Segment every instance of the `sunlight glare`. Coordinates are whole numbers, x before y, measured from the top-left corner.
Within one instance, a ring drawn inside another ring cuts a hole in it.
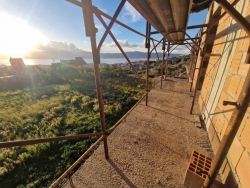
[[[35,44],[40,43],[44,43],[45,39],[43,35],[36,29],[27,24],[25,21],[19,18],[9,15],[5,13],[0,13],[0,23],[1,27],[0,32],[0,54],[21,55],[28,52],[32,51]]]

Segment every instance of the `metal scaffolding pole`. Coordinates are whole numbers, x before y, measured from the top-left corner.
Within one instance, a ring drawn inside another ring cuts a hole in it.
[[[170,52],[170,55],[179,45],[178,43]]]
[[[111,31],[108,32],[110,36],[116,44],[119,49],[126,59],[130,65],[134,72],[137,76],[143,85],[145,85],[144,82],[138,73],[133,65],[124,51],[121,46],[118,42],[115,37]],[[105,28],[107,28],[107,26],[103,19],[102,19],[101,15],[97,14],[96,13],[97,18],[98,18]]]
[[[102,45],[108,34],[116,19],[121,11],[123,7],[126,2],[126,0],[122,0],[117,9],[107,28],[106,29],[106,30],[101,39],[98,45],[98,50],[100,51]]]
[[[185,44],[184,44],[189,51],[191,52],[191,49]]]
[[[101,123],[102,132],[106,134],[103,135],[104,148],[105,154],[105,158],[108,159],[109,159],[108,148],[106,130],[105,117],[104,112],[104,108],[102,94],[102,88],[101,83],[99,66],[100,62],[100,53],[98,49],[97,50],[96,39],[96,31],[97,31],[94,24],[93,13],[89,11],[84,11],[84,9],[82,9],[85,22],[84,21],[85,27],[85,31],[87,36],[91,36],[90,37],[92,52],[93,61],[94,65],[95,81],[97,92],[99,108],[100,119]],[[92,6],[92,1],[90,0],[82,0],[82,4],[90,6]]]
[[[161,43],[162,43],[162,39],[163,40],[162,38],[154,47],[154,48],[151,49],[150,54],[151,54],[156,47]]]
[[[233,18],[242,29],[244,29],[244,30],[248,35],[249,37],[250,35],[250,23],[235,9],[228,1],[224,0],[216,0],[216,1],[229,15],[233,17]]]
[[[146,78],[146,107],[148,104],[148,100],[149,84],[149,67],[150,51],[150,36],[151,26],[147,21],[146,26],[146,39],[145,46],[147,49],[147,63]]]
[[[237,101],[237,102],[234,103],[236,106],[233,111],[233,113],[230,119],[226,130],[218,149],[216,154],[212,162],[210,170],[208,175],[204,182],[203,187],[207,188],[211,187],[220,169],[227,154],[236,135],[241,123],[244,116],[249,106],[250,100],[250,69],[249,67],[246,78],[239,97]],[[246,33],[250,36],[250,23],[233,7],[225,0],[216,0],[216,1],[237,23],[240,27],[244,29]],[[245,64],[249,64],[250,62],[250,47],[249,45],[247,55],[245,60]]]
[[[161,90],[162,88],[163,72],[164,62],[165,52],[165,39],[163,39],[163,43],[162,47],[163,53],[162,57],[161,70],[161,75],[160,79],[161,81]]]
[[[166,63],[165,70],[165,81],[167,77],[168,68],[168,66],[170,51],[170,43],[168,40],[167,53]]]
[[[20,140],[4,142],[0,142],[0,148],[12,147],[21,146],[31,145],[44,143],[49,142],[53,142],[67,140],[77,139],[81,138],[85,138],[97,136],[100,136],[104,134],[103,132],[99,132],[95,133],[91,133],[75,135],[59,136],[58,137],[46,138],[33,139],[27,140]]]
[[[244,116],[249,106],[250,100],[250,70],[249,68],[242,90],[238,99],[236,103],[234,103],[238,106],[234,108],[233,113],[231,117],[224,135],[218,149],[216,154],[213,160],[207,177],[204,182],[203,187],[206,188],[210,188],[215,180],[220,169],[227,155],[233,141],[236,135],[241,123]],[[250,63],[250,46],[248,50],[248,55],[246,58],[246,63]]]
[[[192,92],[193,83],[196,67],[196,66],[198,59],[199,48],[195,47],[197,48],[193,47],[195,48],[193,49],[197,49],[196,48],[198,49],[194,51],[196,52],[193,53],[193,60],[194,62],[192,68],[193,69],[192,74],[191,82],[190,87],[190,92]],[[202,31],[203,29],[201,28],[198,34],[198,35],[200,39],[198,41],[199,46],[200,46],[202,35]],[[191,68],[190,71],[191,73]]]
[[[159,61],[159,57],[158,52],[155,45],[154,40],[152,40],[153,45],[157,56],[158,61]]]
[[[201,57],[200,64],[198,72],[197,79],[195,85],[193,96],[193,97],[190,110],[190,114],[192,114],[193,110],[193,108],[197,92],[199,81],[200,76],[201,74],[203,63],[203,61],[205,57],[205,55],[207,44],[208,41],[207,41],[210,29],[208,26],[207,30],[207,34],[205,39],[204,44],[202,51],[200,51]],[[210,8],[209,13],[208,24],[210,25],[212,19],[213,13],[213,8],[214,4],[212,4]],[[200,46],[199,47],[200,49]]]
[[[227,11],[224,11],[221,15],[217,20],[213,21],[209,27],[211,28],[216,25],[219,21],[221,19],[227,14]],[[240,0],[235,0],[231,5],[231,6],[235,6]]]

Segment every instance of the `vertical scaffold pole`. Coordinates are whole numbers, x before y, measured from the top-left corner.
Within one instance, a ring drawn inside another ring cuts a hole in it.
[[[161,79],[161,88],[162,90],[162,86],[163,74],[164,62],[165,52],[165,43],[166,43],[165,39],[163,39],[163,43],[162,47],[163,53],[162,57],[161,70],[161,76],[160,81]]]
[[[207,177],[204,182],[203,187],[206,188],[210,188],[212,185],[223,163],[223,162],[227,155],[240,126],[246,112],[249,106],[250,100],[250,68],[249,68],[241,91],[236,103],[237,108],[235,107],[232,114],[227,126],[225,133],[217,150],[217,152],[213,160]],[[249,38],[250,36],[250,23],[231,5],[225,0],[216,0],[217,3],[227,12],[248,35]],[[250,62],[250,46],[249,44],[247,54],[245,60],[245,64],[249,64]]]
[[[196,96],[198,88],[200,76],[202,71],[204,58],[205,58],[205,54],[208,40],[208,37],[210,29],[209,27],[207,28],[206,37],[204,43],[204,45],[202,51],[200,51],[201,56],[199,57],[201,58],[199,67],[198,72],[198,73],[195,85],[194,90],[191,106],[190,110],[190,114],[194,113],[193,112],[193,108],[195,101]],[[213,10],[214,4],[211,4],[209,11],[209,16],[208,23],[210,26],[212,18],[213,14]],[[198,59],[197,60],[198,62]]]
[[[168,66],[170,51],[170,43],[168,40],[167,53],[166,63],[165,70],[165,81],[167,78]]]
[[[101,83],[99,66],[100,64],[100,53],[98,49],[97,50],[96,39],[96,34],[97,30],[95,27],[93,16],[93,12],[88,11],[84,11],[82,8],[83,12],[86,36],[88,36],[90,37],[92,53],[93,61],[94,65],[95,81],[97,92],[99,107],[100,119],[102,131],[104,133],[103,138],[104,145],[105,157],[107,159],[109,159],[108,148],[106,130],[105,117],[104,112],[104,108],[102,94],[102,90]],[[92,1],[90,0],[81,0],[82,3],[88,5],[88,6],[92,6]]]
[[[147,21],[146,26],[146,39],[145,46],[147,49],[147,63],[146,78],[146,107],[148,104],[148,100],[149,84],[149,67],[150,51],[150,36],[151,26]]]

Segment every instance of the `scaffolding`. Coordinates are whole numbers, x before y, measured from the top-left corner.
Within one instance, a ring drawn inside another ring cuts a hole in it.
[[[180,45],[186,46],[190,51],[191,56],[189,66],[188,77],[188,81],[191,82],[190,92],[193,90],[190,114],[192,114],[195,101],[202,71],[203,63],[206,56],[211,56],[217,54],[206,54],[207,43],[210,30],[217,25],[220,19],[228,13],[237,23],[240,27],[244,29],[249,37],[250,33],[250,24],[234,7],[240,0],[236,0],[231,4],[224,0],[215,0],[225,11],[217,20],[213,19],[213,10],[214,2],[212,1],[205,5],[208,1],[199,6],[194,7],[194,11],[204,6],[209,9],[209,18],[207,23],[199,25],[189,26],[185,28],[179,28],[172,30],[160,31],[161,26],[154,23],[154,18],[145,16],[146,20],[146,34],[141,33],[117,20],[118,16],[127,0],[121,0],[119,5],[113,16],[107,14],[92,5],[91,0],[81,0],[81,2],[76,0],[66,0],[82,9],[85,26],[86,36],[90,37],[95,76],[95,81],[98,99],[100,120],[102,132],[76,135],[70,135],[51,138],[43,138],[31,140],[13,141],[0,143],[0,148],[30,145],[35,144],[82,138],[94,137],[98,136],[99,138],[81,157],[58,178],[50,187],[57,187],[64,178],[71,174],[72,171],[102,140],[104,144],[105,158],[109,159],[108,143],[107,142],[108,136],[133,109],[137,105],[145,98],[147,106],[148,104],[148,93],[150,92],[149,83],[149,62],[151,53],[155,51],[157,55],[157,59],[160,61],[157,50],[157,46],[162,45],[162,59],[160,64],[161,72],[160,81],[162,89],[163,75],[165,71],[165,80],[167,76],[169,58],[172,52]],[[105,123],[105,118],[99,66],[100,62],[100,49],[108,34],[111,37],[131,67],[135,74],[146,88],[146,92],[142,97],[114,126],[107,130]],[[213,160],[209,174],[204,183],[204,187],[211,187],[227,154],[250,102],[250,70],[248,70],[247,76],[238,100],[234,105],[238,107],[234,111],[215,157]],[[147,50],[147,59],[146,84],[143,80],[131,62],[112,32],[111,29],[114,23],[118,24],[139,35],[145,37],[145,47]],[[96,42],[96,34],[97,30],[94,23],[94,15],[98,18],[105,28],[105,31],[99,43]],[[187,34],[186,29],[196,29],[200,29],[197,35],[193,38]],[[144,15],[146,14],[142,10],[144,4],[140,5],[129,1],[140,12]],[[159,41],[151,37],[155,34],[162,34],[163,38]],[[250,47],[245,62],[250,63]],[[108,25],[103,21],[103,16],[111,21]],[[151,24],[157,29],[157,31],[151,31]],[[191,10],[189,6],[188,16]],[[154,46],[151,48],[151,43]],[[139,1],[134,1],[138,3]],[[187,19],[185,24],[187,24]]]

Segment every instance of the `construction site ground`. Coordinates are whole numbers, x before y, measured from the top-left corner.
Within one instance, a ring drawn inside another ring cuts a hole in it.
[[[183,184],[192,151],[195,150],[209,157],[213,158],[213,154],[206,130],[202,128],[199,122],[199,111],[197,101],[195,102],[193,115],[189,115],[192,98],[189,91],[190,87],[186,80],[173,80],[163,81],[163,86],[161,90],[159,82],[150,92],[149,95],[148,107],[145,103],[145,99],[141,101],[129,115],[120,124],[108,138],[108,146],[110,159],[106,160],[104,154],[104,148],[102,143],[77,171],[72,176],[72,182],[75,188],[116,188],[129,187],[150,188],[154,187],[179,188],[185,187]],[[68,182],[64,187],[69,188],[73,186]]]

